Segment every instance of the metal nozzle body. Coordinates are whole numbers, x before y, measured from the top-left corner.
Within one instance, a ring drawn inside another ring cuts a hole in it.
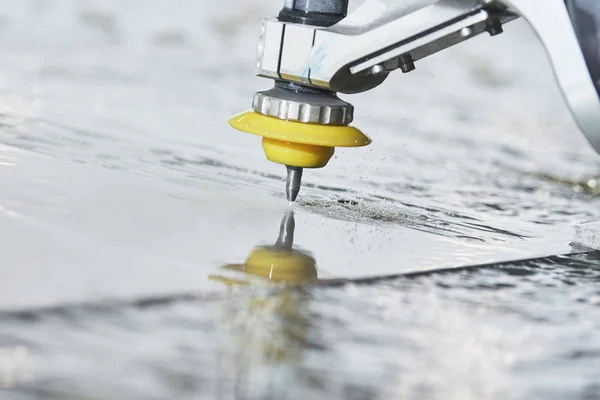
[[[290,166],[286,166],[287,170],[286,187],[286,194],[288,202],[294,202],[296,199],[300,190],[303,168],[299,167]]]

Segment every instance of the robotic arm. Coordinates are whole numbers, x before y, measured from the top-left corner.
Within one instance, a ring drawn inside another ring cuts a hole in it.
[[[298,193],[303,167],[316,168],[324,166],[338,146],[356,147],[368,144],[370,140],[356,129],[348,126],[353,120],[353,106],[335,96],[337,92],[350,94],[367,91],[381,84],[392,71],[399,70],[405,73],[412,71],[418,61],[432,54],[486,32],[493,36],[502,33],[503,24],[520,17],[525,18],[537,33],[546,49],[566,101],[581,129],[596,152],[600,153],[600,0],[368,0],[348,16],[348,0],[286,0],[278,17],[263,19],[257,50],[256,75],[275,80],[274,88],[256,93],[252,105],[253,111],[235,117],[229,122],[237,129],[263,136],[263,147],[268,159],[288,166],[287,190],[288,201],[294,201]]]

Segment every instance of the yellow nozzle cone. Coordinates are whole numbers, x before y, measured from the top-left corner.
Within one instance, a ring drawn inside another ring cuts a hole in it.
[[[262,146],[266,156],[269,160],[280,164],[289,165],[297,167],[310,168],[320,168],[326,165],[334,153],[334,147],[329,147],[310,145],[300,143],[288,142],[263,137]]]
[[[326,165],[333,154],[335,147],[359,147],[369,145],[371,140],[357,128],[348,126],[326,125],[288,121],[266,116],[256,112],[248,111],[235,116],[229,120],[230,125],[235,129],[263,137],[263,147],[266,156],[269,160],[285,165],[308,168],[320,168]]]

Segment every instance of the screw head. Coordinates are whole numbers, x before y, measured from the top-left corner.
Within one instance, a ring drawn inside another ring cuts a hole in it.
[[[399,65],[400,70],[404,73],[407,73],[414,70],[415,69],[415,65],[411,55],[409,53],[401,55],[398,59]]]
[[[464,38],[465,38],[472,35],[473,33],[473,29],[470,27],[465,27],[460,30],[460,35]]]
[[[374,66],[370,69],[371,74],[375,75],[379,74],[384,71],[384,67],[380,64],[378,64]]]
[[[490,36],[494,36],[503,33],[503,30],[501,22],[496,18],[495,18],[488,20],[486,23],[486,29]]]

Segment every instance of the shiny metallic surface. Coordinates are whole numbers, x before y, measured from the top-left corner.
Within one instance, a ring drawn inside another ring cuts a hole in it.
[[[300,190],[302,178],[303,168],[299,167],[290,166],[286,166],[287,171],[286,184],[286,197],[289,202],[295,202]]]
[[[306,66],[306,62],[310,57],[310,52],[314,38],[314,30],[306,29],[301,25],[295,24],[286,24],[285,34],[283,40],[283,44],[281,49],[279,75],[282,79],[303,84],[310,84],[309,74],[309,70]]]
[[[298,66],[294,58],[290,59],[286,57],[286,63],[282,64],[282,60],[283,52],[287,52],[288,56],[296,53],[303,54],[307,54],[311,51],[314,34],[314,27],[298,24],[291,24],[294,28],[291,32],[293,36],[308,37],[312,38],[308,44],[304,40],[299,43],[294,43],[288,42],[287,45],[290,49],[284,49],[283,44],[285,39],[284,34],[284,27],[288,25],[286,22],[280,21],[272,17],[263,18],[261,25],[261,34],[259,40],[262,49],[268,49],[268,51],[257,52],[257,64],[256,75],[267,78],[280,77],[280,68],[289,73],[286,74],[291,75],[289,71],[296,71],[296,77],[287,76],[287,79],[293,81],[303,81],[309,70],[306,64],[307,60],[303,60],[303,64],[301,70]],[[301,31],[305,31],[306,35],[302,35]],[[292,63],[287,65],[288,59]],[[267,36],[270,40],[266,41]]]
[[[381,64],[377,64],[370,68],[370,73],[374,75],[380,74],[381,73],[385,71],[385,69],[383,65]]]
[[[314,40],[285,41],[283,47],[273,42],[271,53],[280,52],[278,70],[264,70],[257,75],[268,77],[284,69],[288,80],[307,82],[314,86],[330,89],[334,91],[356,93],[357,83],[352,81],[362,79],[359,73],[363,71],[371,71],[372,67],[390,61],[403,54],[410,54],[414,62],[486,31],[496,34],[501,32],[501,24],[514,19],[515,15],[497,8],[493,8],[493,20],[484,8],[489,7],[497,3],[478,0],[430,0],[411,2],[386,2],[382,0],[369,0],[340,22],[328,28],[317,28],[305,25],[295,26],[295,35],[310,37],[314,35]],[[301,55],[299,64],[296,59],[289,61],[282,58],[288,48]],[[364,91],[375,86],[362,84]],[[350,74],[343,73],[349,66]],[[300,34],[298,30],[305,30],[305,34]]]
[[[473,29],[469,26],[462,28],[459,32],[462,37],[466,38],[472,35],[473,33]]]
[[[584,56],[593,81],[600,96],[600,3],[594,0],[566,0],[569,13]]]
[[[347,10],[348,4],[348,0],[293,0],[293,4],[292,9],[306,13],[321,13],[340,14],[344,14]]]
[[[257,92],[254,96],[252,108],[255,111],[264,115],[275,117],[280,119],[308,123],[318,123],[324,125],[346,125],[353,121],[353,106],[349,103],[343,101],[333,94],[309,93],[284,89],[280,87],[275,87],[269,90]]]
[[[468,14],[467,10],[463,10],[465,14],[461,15],[456,14],[451,17],[445,17],[449,20],[459,19],[450,24],[439,22],[440,28],[429,33],[411,40],[407,43],[389,48],[384,53],[357,63],[350,67],[350,71],[354,74],[358,73],[376,63],[384,61],[398,56],[405,53],[410,53],[414,61],[421,59],[438,51],[449,47],[485,31],[485,23],[489,18],[488,12],[482,10],[474,14]],[[395,42],[400,42],[401,38],[397,37]],[[434,13],[435,19],[439,18],[439,15]],[[436,22],[429,22],[432,24]]]
[[[314,31],[314,43],[309,45],[309,39],[299,44],[299,54],[312,54],[309,58],[301,57],[286,62],[286,78],[344,93],[347,86],[361,71],[368,71],[373,76],[399,68],[404,72],[412,70],[412,65],[396,61],[399,56],[410,56],[413,62],[486,31],[493,36],[502,32],[502,24],[520,15],[529,22],[545,46],[564,96],[579,126],[596,152],[600,152],[600,101],[595,83],[590,74],[589,64],[585,60],[565,4],[564,0],[549,0],[544,3],[544,13],[539,8],[539,2],[532,0],[481,1],[475,0],[427,0],[408,3],[398,2],[391,5],[382,0],[368,0],[363,5],[335,26],[327,29],[301,28]],[[259,76],[272,77],[279,72],[270,61],[271,67],[262,70]],[[269,55],[280,51],[275,41],[270,43]],[[350,74],[339,74],[349,65]],[[363,90],[369,90],[373,85],[364,85]],[[271,29],[282,29],[273,25]],[[302,69],[302,59],[306,63]],[[343,77],[336,80],[335,76]]]
[[[584,58],[565,4],[563,0],[545,0],[544,5],[544,13],[539,12],[539,3],[535,0],[505,0],[529,22],[544,45],[553,67],[554,72],[565,99],[580,128],[596,152],[600,154],[600,99]]]
[[[257,46],[257,58],[255,71],[256,75],[268,78],[275,79],[279,79],[279,65],[281,45],[283,40],[283,31],[284,25],[280,23],[274,18],[264,18],[261,24],[260,34]]]
[[[303,25],[315,27],[329,27],[336,24],[346,16],[348,7],[349,0],[293,0],[284,3],[284,7],[279,13],[278,20],[291,24]]]

